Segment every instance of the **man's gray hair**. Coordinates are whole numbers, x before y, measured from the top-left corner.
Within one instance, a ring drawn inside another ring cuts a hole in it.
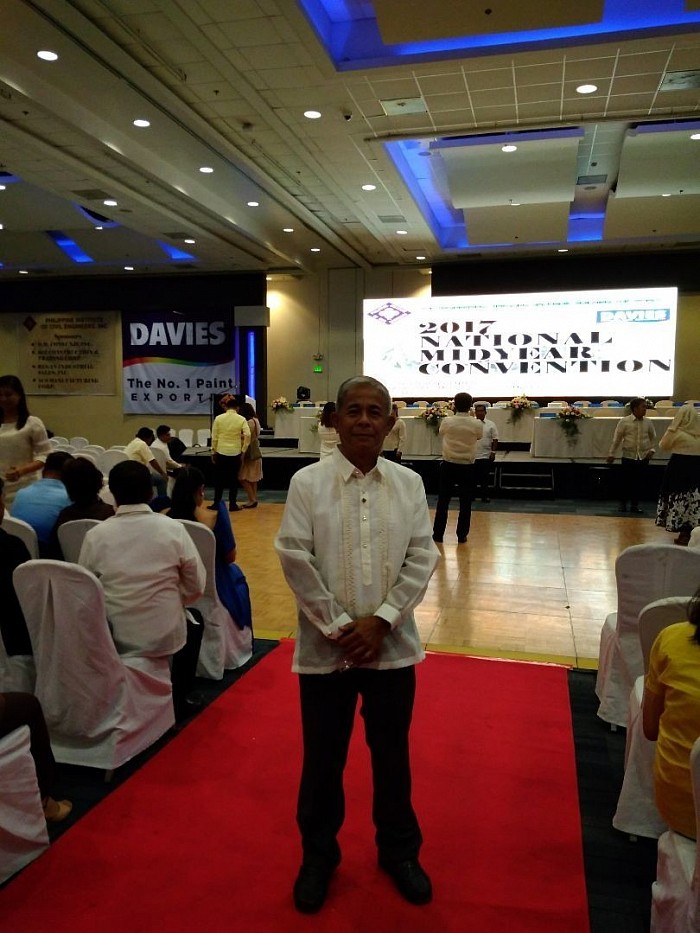
[[[369,386],[378,391],[385,403],[386,415],[391,414],[392,399],[388,390],[381,382],[374,378],[369,376],[360,375],[351,377],[343,382],[338,389],[336,406],[339,411],[342,407],[346,396],[349,391],[360,386]]]

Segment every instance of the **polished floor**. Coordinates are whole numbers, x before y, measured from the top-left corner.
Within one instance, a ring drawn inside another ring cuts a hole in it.
[[[585,668],[597,666],[599,636],[606,614],[616,608],[616,592],[614,570],[615,557],[627,546],[644,543],[672,543],[672,536],[653,524],[654,507],[650,502],[643,517],[616,515],[613,503],[602,509],[610,514],[589,514],[598,507],[584,503],[559,510],[556,502],[506,501],[475,506],[468,543],[458,546],[454,530],[457,512],[451,512],[441,558],[416,617],[422,637],[428,649],[507,658],[547,660]],[[292,637],[295,630],[295,602],[283,576],[272,544],[284,510],[282,501],[261,501],[258,508],[232,514],[239,561],[250,583],[256,635],[267,638]]]

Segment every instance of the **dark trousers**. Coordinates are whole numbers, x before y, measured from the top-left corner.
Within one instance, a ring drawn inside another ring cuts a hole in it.
[[[203,634],[204,627],[201,615],[197,610],[189,609],[188,611],[196,620],[187,619],[187,636],[185,645],[171,657],[171,678],[174,704],[176,719],[184,712],[186,696],[194,690],[196,671]]]
[[[489,498],[489,482],[492,462],[490,457],[475,459],[473,466],[474,470],[474,483],[473,498],[475,499],[478,495],[483,499]]]
[[[52,753],[49,736],[41,705],[35,696],[29,693],[13,692],[0,694],[0,737],[3,737],[23,725],[27,725],[30,730],[30,750],[36,767],[37,779],[42,800],[50,795],[55,772],[55,761]]]
[[[409,749],[409,733],[415,693],[415,667],[409,666],[401,669],[379,670],[358,668],[329,674],[303,674],[299,675],[304,749],[303,767],[298,799],[297,820],[301,833],[304,863],[332,870],[340,862],[340,849],[336,838],[345,817],[343,778],[358,696],[362,698],[361,714],[364,720],[365,738],[371,754],[373,785],[372,815],[380,858],[387,861],[398,861],[417,857],[422,841],[419,825],[411,803],[411,779]]]
[[[241,462],[241,454],[234,456],[226,456],[217,454],[214,466],[214,502],[217,503],[222,500],[224,489],[229,487],[229,504],[235,504],[238,487],[238,474]]]
[[[469,534],[471,519],[471,509],[474,475],[474,469],[473,464],[458,464],[443,460],[440,465],[437,502],[433,530],[434,537],[442,539],[446,527],[450,502],[456,486],[459,498],[459,514],[457,524],[457,535],[459,539],[466,538]]]
[[[621,464],[620,480],[621,484],[620,495],[620,501],[624,504],[629,499],[632,509],[638,506],[640,495],[643,488],[646,472],[645,472],[649,465],[649,460],[639,460],[622,457]]]

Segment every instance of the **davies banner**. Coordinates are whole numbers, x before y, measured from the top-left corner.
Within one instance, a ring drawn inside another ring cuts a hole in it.
[[[175,414],[209,414],[212,394],[236,390],[234,358],[233,312],[213,313],[160,312],[122,312],[123,408],[124,413],[161,414],[171,416]]]

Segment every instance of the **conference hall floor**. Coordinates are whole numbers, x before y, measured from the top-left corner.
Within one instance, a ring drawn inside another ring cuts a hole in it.
[[[644,516],[619,515],[615,503],[586,500],[494,500],[488,504],[475,503],[469,542],[458,546],[455,533],[456,511],[451,511],[441,559],[415,617],[425,644],[431,650],[518,659],[548,660],[585,668],[597,667],[600,631],[606,615],[616,606],[615,559],[629,545],[645,543],[672,543],[673,536],[654,525],[655,503],[646,502]],[[260,507],[232,514],[239,561],[247,576],[251,590],[256,635],[265,638],[291,637],[295,629],[295,606],[272,545],[282,516],[284,493],[260,491]],[[429,497],[432,515],[435,497]]]

